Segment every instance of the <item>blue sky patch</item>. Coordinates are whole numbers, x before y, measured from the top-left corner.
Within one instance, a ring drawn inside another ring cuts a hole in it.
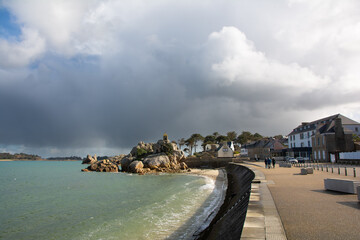
[[[21,31],[20,26],[16,23],[16,19],[6,8],[2,7],[0,7],[0,38],[10,39],[11,38],[16,38],[16,39],[21,35]]]

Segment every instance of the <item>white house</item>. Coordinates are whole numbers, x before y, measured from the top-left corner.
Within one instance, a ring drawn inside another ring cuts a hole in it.
[[[355,134],[360,135],[360,123],[350,119],[340,114],[336,114],[325,118],[320,119],[310,122],[304,122],[293,130],[288,136],[288,146],[291,154],[295,157],[309,157],[312,153],[312,147],[313,145],[312,140],[312,136],[316,133],[317,126],[335,121],[336,118],[341,118],[344,129],[351,130]]]
[[[205,147],[205,151],[213,151],[211,150],[215,151],[219,148],[219,144],[206,144]]]
[[[233,144],[230,144],[233,142],[228,142],[226,143],[220,144],[220,146],[217,151],[217,157],[234,157],[234,150],[230,147],[232,146],[233,148]]]

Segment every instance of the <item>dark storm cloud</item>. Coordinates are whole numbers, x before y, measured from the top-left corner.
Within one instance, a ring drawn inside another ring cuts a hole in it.
[[[67,17],[59,16],[48,7],[49,2],[37,0],[28,5],[21,1],[5,1],[5,5],[17,18],[22,27],[22,40],[10,41],[0,38],[0,101],[0,146],[22,146],[27,150],[45,155],[58,155],[72,152],[82,154],[92,148],[110,154],[120,153],[123,148],[127,150],[139,141],[156,141],[166,131],[173,140],[198,132],[204,135],[217,131],[223,133],[234,130],[238,132],[248,130],[266,135],[286,134],[300,122],[335,113],[345,105],[353,104],[358,101],[354,81],[356,74],[354,62],[358,62],[358,55],[354,55],[347,65],[347,71],[336,67],[338,62],[334,61],[329,69],[330,59],[323,65],[313,59],[320,59],[325,50],[320,50],[312,57],[311,49],[318,46],[313,38],[302,44],[300,39],[294,37],[293,26],[288,22],[301,24],[300,30],[307,29],[311,21],[303,23],[297,20],[303,16],[296,6],[303,3],[281,1],[271,4],[266,1],[256,4],[251,1],[225,3],[221,1],[181,2],[156,1],[152,5],[141,1],[100,1],[52,2],[59,9],[64,8]],[[43,12],[44,21],[35,16],[35,12]],[[334,49],[336,44],[328,42],[326,47]],[[345,55],[338,54],[335,58],[344,61]],[[351,105],[357,109],[359,105]]]

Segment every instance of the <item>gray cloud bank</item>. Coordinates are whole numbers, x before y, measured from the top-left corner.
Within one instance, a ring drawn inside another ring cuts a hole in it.
[[[357,43],[360,39],[359,8],[357,1],[280,1],[270,3],[266,1],[239,1],[228,3],[221,1],[154,1],[150,4],[145,1],[28,1],[3,1],[2,5],[12,12],[23,33],[18,40],[0,39],[0,150],[6,151],[12,147],[35,152],[45,156],[75,153],[83,154],[87,151],[97,151],[104,154],[113,154],[126,151],[140,140],[155,141],[166,131],[172,139],[187,137],[192,133],[197,132],[205,135],[216,131],[220,132],[249,130],[267,135],[286,134],[300,122],[340,112],[352,118],[359,119],[359,76],[360,50]]]

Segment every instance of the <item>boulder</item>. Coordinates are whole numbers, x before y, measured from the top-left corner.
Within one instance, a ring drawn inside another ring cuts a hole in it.
[[[83,160],[82,164],[92,164],[96,162],[97,160],[97,158],[95,154],[93,158],[91,155],[87,155],[87,157]]]
[[[162,153],[158,153],[160,154],[153,154],[148,156],[144,159],[144,163],[145,167],[152,169],[163,168],[169,168],[170,166],[170,162],[169,158],[166,154]]]
[[[122,171],[123,171],[127,172],[130,165],[134,159],[131,157],[126,157],[120,160],[122,161],[120,162]]]
[[[134,173],[141,173],[145,170],[143,170],[144,164],[140,161],[133,161],[129,166],[129,172]]]
[[[185,170],[189,168],[188,167],[185,162],[181,162],[180,164],[180,168],[181,170]]]

